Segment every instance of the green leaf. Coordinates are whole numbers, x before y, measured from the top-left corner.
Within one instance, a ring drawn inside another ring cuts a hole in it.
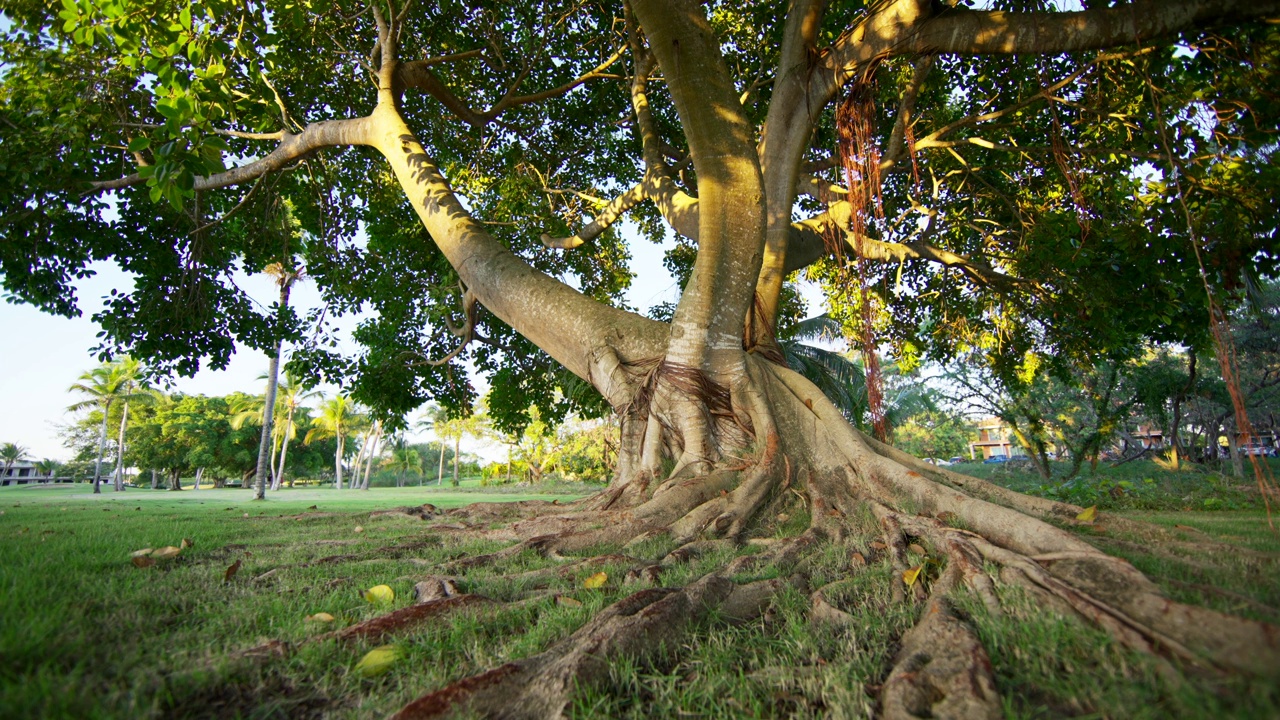
[[[131,141],[128,146],[128,150],[133,153],[140,152],[149,148],[151,143],[150,138],[146,136],[139,136]]]

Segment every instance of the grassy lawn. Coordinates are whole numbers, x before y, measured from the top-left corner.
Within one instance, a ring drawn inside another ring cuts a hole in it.
[[[533,653],[572,633],[596,611],[636,590],[620,582],[628,567],[617,562],[550,579],[512,576],[556,563],[529,553],[456,576],[462,591],[482,593],[500,604],[434,621],[395,638],[403,657],[381,676],[365,679],[354,669],[361,656],[380,643],[306,639],[412,604],[412,586],[447,561],[499,549],[503,544],[457,540],[415,518],[369,511],[426,502],[445,508],[480,501],[568,498],[572,496],[512,490],[410,488],[339,492],[329,489],[284,490],[257,504],[246,490],[156,491],[134,489],[93,497],[81,486],[0,488],[0,717],[154,718],[383,717],[429,690]],[[841,590],[841,606],[859,621],[846,632],[810,625],[808,595],[786,591],[762,621],[697,633],[672,664],[654,669],[616,663],[609,685],[581,692],[576,717],[864,717],[870,714],[898,637],[915,622],[917,608],[888,601],[887,564],[872,564]],[[1007,614],[997,619],[972,597],[959,599],[989,651],[1010,717],[1275,717],[1280,715],[1280,690],[1263,682],[1213,677],[1173,684],[1148,660],[1126,651],[1097,630],[1044,611],[1013,588],[1001,588]],[[1136,563],[1179,599],[1275,621],[1280,585],[1277,563],[1187,554],[1168,556],[1144,553],[1140,538],[1104,538],[1099,545]],[[1280,542],[1258,510],[1212,512],[1136,511],[1125,514],[1173,528],[1187,538],[1214,537],[1280,557]],[[685,584],[744,550],[721,550],[663,572],[663,585]],[[175,558],[137,569],[130,561],[131,550],[182,544],[184,537],[195,543]],[[849,560],[835,547],[806,569],[815,582],[845,576]],[[246,658],[241,652],[277,639],[293,648],[282,657]],[[625,551],[633,557],[656,559],[673,548],[657,539]],[[363,600],[361,590],[388,584],[396,598],[380,606]],[[582,587],[584,578],[603,569],[610,579],[598,591]],[[337,618],[331,625],[305,619],[319,611]],[[228,583],[225,572],[238,560],[239,572]],[[770,567],[742,581],[781,572]]]
[[[1177,471],[1172,471],[1151,460],[1138,460],[1118,465],[1102,462],[1095,470],[1085,465],[1077,477],[1070,480],[1063,479],[1069,465],[1064,462],[1050,462],[1055,477],[1048,481],[1036,473],[1027,461],[993,464],[968,462],[955,465],[952,470],[989,480],[1018,491],[1084,506],[1096,505],[1102,510],[1165,510],[1174,511],[1263,509],[1252,467],[1247,460],[1244,465],[1245,477],[1238,478],[1201,465],[1185,464]],[[1264,458],[1272,477],[1280,477],[1280,458]]]

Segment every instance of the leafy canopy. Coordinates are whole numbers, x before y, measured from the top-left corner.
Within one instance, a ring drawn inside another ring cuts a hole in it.
[[[128,350],[163,372],[225,366],[237,342],[267,351],[281,335],[299,344],[292,365],[305,382],[326,378],[349,385],[354,399],[393,419],[432,399],[461,416],[476,400],[466,361],[490,377],[489,411],[498,430],[512,433],[530,422],[530,406],[547,422],[603,412],[604,403],[515,331],[480,308],[466,308],[458,278],[414,216],[384,162],[368,148],[325,148],[253,181],[198,190],[199,180],[266,155],[281,139],[321,121],[362,116],[374,106],[369,51],[377,36],[374,15],[364,2],[104,0],[12,0],[3,10],[7,28],[0,43],[0,265],[5,293],[55,314],[78,314],[73,285],[98,260],[112,259],[136,278],[134,289],[114,292],[99,315],[105,351]],[[1210,286],[1227,296],[1276,271],[1280,176],[1275,163],[1280,26],[1258,23],[1225,35],[1203,34],[1112,51],[1018,56],[939,56],[920,82],[907,153],[883,174],[882,206],[867,231],[890,249],[867,261],[864,281],[854,281],[848,265],[825,256],[807,269],[828,291],[834,317],[852,332],[869,302],[878,338],[892,343],[907,370],[918,360],[982,351],[999,374],[1012,377],[1041,362],[1069,363],[1096,352],[1119,353],[1149,339],[1204,345],[1207,311],[1190,230],[1200,241]],[[406,92],[401,111],[472,213],[520,256],[599,301],[619,305],[633,277],[627,244],[614,228],[571,252],[549,251],[538,238],[569,236],[645,173],[629,95],[629,60],[620,3],[444,2],[409,5],[400,24],[402,59],[432,58],[430,92]],[[707,10],[751,121],[762,125],[771,103],[784,3],[711,3]],[[274,265],[305,269],[322,291],[326,307],[309,316],[254,305],[236,285],[234,272],[257,273]],[[874,75],[874,135],[887,143],[921,57],[887,59]],[[845,182],[834,165],[835,133],[829,108],[805,157],[818,185]],[[655,81],[650,94],[656,129],[677,159],[687,144],[665,88]],[[869,10],[863,2],[831,3],[816,41],[821,49],[846,34]],[[336,353],[330,323],[337,314],[368,311],[355,336],[362,349],[354,357]],[[654,206],[643,202],[630,212],[642,235],[658,240],[666,231]],[[667,263],[682,276],[697,248],[682,238]],[[478,341],[443,363],[460,341],[452,331],[473,319]],[[945,264],[906,251],[926,244],[970,263]],[[820,193],[796,202],[797,219],[826,209]],[[1044,11],[1043,0],[998,0],[997,9]],[[696,175],[685,166],[676,181],[696,196]],[[109,192],[96,183],[132,177]],[[793,303],[778,323],[801,318]]]

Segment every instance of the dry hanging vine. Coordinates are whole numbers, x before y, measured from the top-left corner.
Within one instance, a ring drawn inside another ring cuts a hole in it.
[[[884,224],[880,171],[880,153],[875,134],[875,76],[879,60],[870,63],[860,78],[851,84],[845,98],[836,108],[837,151],[848,191],[850,214],[848,231],[855,253],[854,264],[857,282],[860,329],[859,341],[864,363],[868,412],[876,437],[882,441],[887,440],[888,432],[884,406],[883,379],[878,357],[874,331],[873,298],[867,272],[864,246],[867,238],[867,229],[872,217]],[[841,273],[840,282],[844,295],[849,285],[848,266],[843,251],[844,239],[837,228],[827,240]]]
[[[1234,341],[1230,334],[1225,314],[1215,297],[1204,262],[1200,236],[1196,231],[1181,180],[1183,170],[1171,147],[1157,90],[1148,73],[1145,79],[1151,98],[1162,147],[1171,170],[1179,204],[1187,227],[1188,237],[1195,255],[1200,276],[1207,298],[1211,334],[1223,379],[1232,402],[1237,432],[1242,433],[1249,443],[1255,435],[1238,382],[1238,364]],[[1276,529],[1271,507],[1272,496],[1280,497],[1280,492],[1269,467],[1254,454],[1248,453],[1260,493],[1267,511],[1268,523],[1272,530]]]

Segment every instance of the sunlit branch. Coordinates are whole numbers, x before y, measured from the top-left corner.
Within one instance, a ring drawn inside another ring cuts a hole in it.
[[[635,186],[606,204],[593,220],[572,236],[564,238],[553,238],[545,233],[540,237],[545,247],[559,249],[572,249],[597,238],[635,206],[646,199],[658,202],[670,202],[669,198],[654,197],[659,190],[655,185],[647,180]],[[696,240],[697,219],[696,214],[696,200],[685,195],[688,204],[682,215],[687,221],[687,226],[682,226],[685,231],[693,232]],[[685,159],[671,169],[677,171],[688,165],[690,161]]]
[[[500,100],[487,110],[477,111],[472,109],[447,87],[430,68],[434,64],[471,57],[483,52],[478,50],[425,60],[412,61],[400,64],[397,78],[403,87],[420,90],[432,96],[459,119],[476,128],[486,126],[508,110],[518,107],[565,95],[582,84],[595,80],[617,78],[605,71],[617,62],[625,51],[626,46],[620,46],[615,52],[592,70],[560,86],[533,94],[521,95],[515,94],[529,74],[528,68],[524,68]]]
[[[309,125],[299,134],[284,133],[281,142],[272,152],[262,158],[224,172],[196,178],[193,189],[198,191],[222,188],[253,180],[263,175],[283,168],[317,150],[328,147],[369,144],[368,132],[369,124],[368,118],[323,121]],[[145,184],[148,179],[135,174],[118,179],[93,182],[83,196]]]
[[[572,236],[565,238],[554,238],[544,233],[540,239],[547,248],[572,249],[598,237],[627,212],[646,198],[643,184],[638,184],[607,204],[593,220]]]
[[[900,99],[894,125],[882,155],[882,168],[890,167],[900,161],[908,149],[905,141],[914,116],[919,91],[934,64],[934,56],[925,56],[914,61],[912,78],[904,90]]]

